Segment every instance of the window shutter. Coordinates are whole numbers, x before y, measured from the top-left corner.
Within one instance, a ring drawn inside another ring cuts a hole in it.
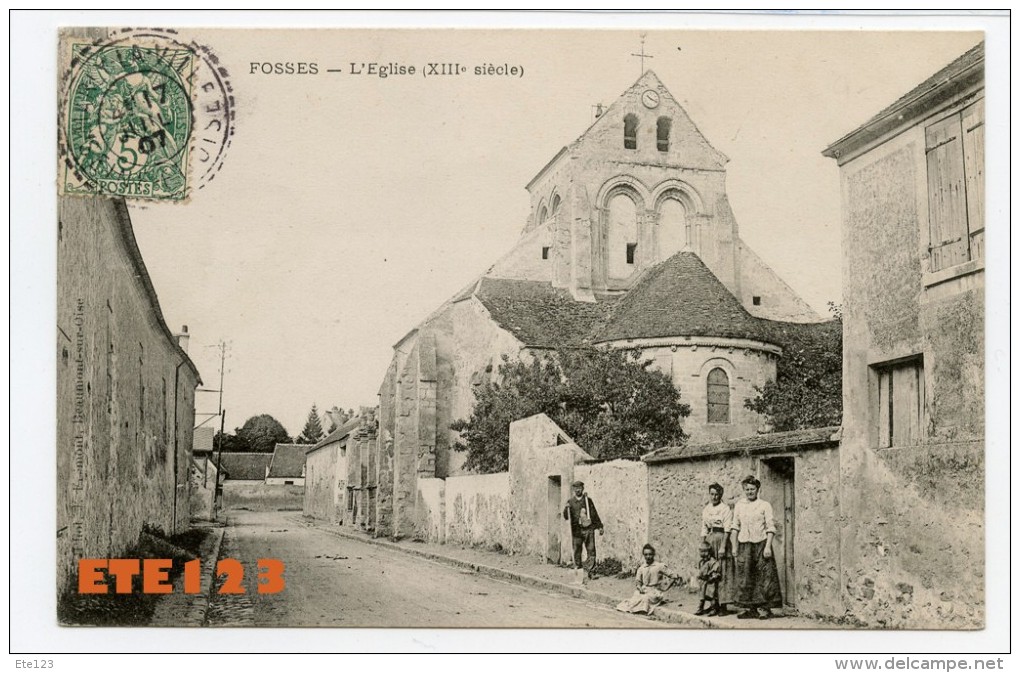
[[[960,116],[956,115],[931,125],[926,130],[926,148],[928,176],[930,243],[930,270],[935,271],[957,265],[969,260],[969,235],[966,222],[967,212],[963,146]]]
[[[967,209],[971,254],[970,259],[983,259],[984,233],[984,207],[985,191],[984,168],[984,101],[983,99],[962,111],[963,146],[966,181]]]

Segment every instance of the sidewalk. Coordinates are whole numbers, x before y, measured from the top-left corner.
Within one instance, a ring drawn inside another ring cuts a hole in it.
[[[573,571],[529,557],[486,551],[458,545],[444,545],[403,540],[396,542],[317,521],[301,515],[291,517],[294,523],[311,527],[336,536],[382,547],[446,564],[469,569],[494,578],[564,594],[590,601],[614,606],[632,595],[634,588],[634,578],[599,577],[581,586],[572,583]],[[737,620],[735,614],[724,617],[701,617],[693,614],[698,608],[698,596],[684,588],[673,588],[667,594],[668,602],[656,608],[653,618],[687,628],[796,629],[814,629],[837,628],[825,622],[796,616],[777,617],[771,620]]]
[[[198,555],[202,562],[201,579],[200,583],[201,591],[196,594],[185,594],[183,587],[183,574],[176,577],[173,592],[162,597],[157,605],[148,626],[155,627],[192,627],[205,625],[207,612],[214,583],[214,571],[225,529],[222,523],[210,522],[200,525],[211,530],[211,534],[204,540]]]

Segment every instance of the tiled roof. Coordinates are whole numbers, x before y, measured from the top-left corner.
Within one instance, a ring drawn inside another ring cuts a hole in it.
[[[617,303],[615,298],[601,299],[595,303],[575,301],[567,290],[553,287],[549,282],[483,278],[476,292],[477,297],[499,325],[510,332],[526,345],[552,347],[579,345],[587,341],[605,322],[612,307]]]
[[[268,477],[284,478],[299,477],[303,475],[305,460],[305,452],[310,446],[306,444],[286,444],[278,443],[275,448],[270,465]]]
[[[193,443],[192,448],[193,452],[209,452],[213,450],[214,428],[210,426],[202,426],[194,429],[193,436]]]
[[[221,462],[227,479],[242,480],[264,480],[266,476],[266,470],[273,458],[273,453],[240,452],[236,453],[222,453]]]
[[[842,322],[833,319],[822,322],[806,323],[799,323],[765,320],[760,320],[765,340],[779,346],[785,350],[794,345],[806,346],[816,349],[826,347],[832,343],[832,337],[842,332]]]
[[[596,343],[626,339],[678,336],[712,336],[765,340],[766,331],[761,320],[750,315],[730,292],[693,252],[681,252],[648,270],[633,288],[616,304],[610,322],[595,336]]]
[[[362,416],[355,416],[344,423],[313,446],[304,445],[306,454],[340,440],[348,435],[362,423]]]
[[[645,463],[656,463],[678,461],[734,453],[762,453],[781,449],[812,448],[822,448],[827,445],[837,444],[840,440],[840,428],[836,426],[757,435],[720,442],[703,444],[694,444],[681,447],[667,447],[655,450],[641,458]]]

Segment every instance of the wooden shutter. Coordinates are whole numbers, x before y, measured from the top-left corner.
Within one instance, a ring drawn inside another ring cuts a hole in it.
[[[985,194],[984,165],[984,103],[983,98],[961,112],[962,122],[964,164],[966,179],[967,210],[971,252],[970,259],[984,259],[984,226]]]
[[[958,114],[926,127],[926,147],[928,180],[930,243],[930,270],[935,271],[957,265],[969,260],[969,234],[966,223],[967,213],[963,144],[961,136],[961,120]]]
[[[878,375],[878,448],[886,448],[892,445],[892,395],[892,373],[888,370],[879,370]]]

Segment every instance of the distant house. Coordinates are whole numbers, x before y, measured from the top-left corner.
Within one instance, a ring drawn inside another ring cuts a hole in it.
[[[305,452],[308,448],[308,444],[287,444],[277,443],[265,477],[265,484],[270,485],[288,485],[303,486],[305,482]]]
[[[346,511],[353,509],[354,493],[352,489],[348,496],[348,445],[352,438],[362,426],[363,418],[359,415],[343,423],[326,437],[313,446],[307,447],[305,457],[306,475],[304,505],[304,514],[333,523],[344,524]]]
[[[984,45],[980,43],[823,152],[838,162],[843,196],[844,368],[844,417],[840,456],[841,506],[848,513],[840,524],[843,598],[849,613],[864,621],[904,628],[981,628],[984,624],[985,517],[984,506],[985,406],[984,402],[985,246],[984,151]],[[998,521],[992,529],[1003,535]]]
[[[222,467],[225,481],[236,481],[265,482],[268,473],[269,467],[274,455],[270,453],[240,452],[236,453],[223,453],[216,462]]]

